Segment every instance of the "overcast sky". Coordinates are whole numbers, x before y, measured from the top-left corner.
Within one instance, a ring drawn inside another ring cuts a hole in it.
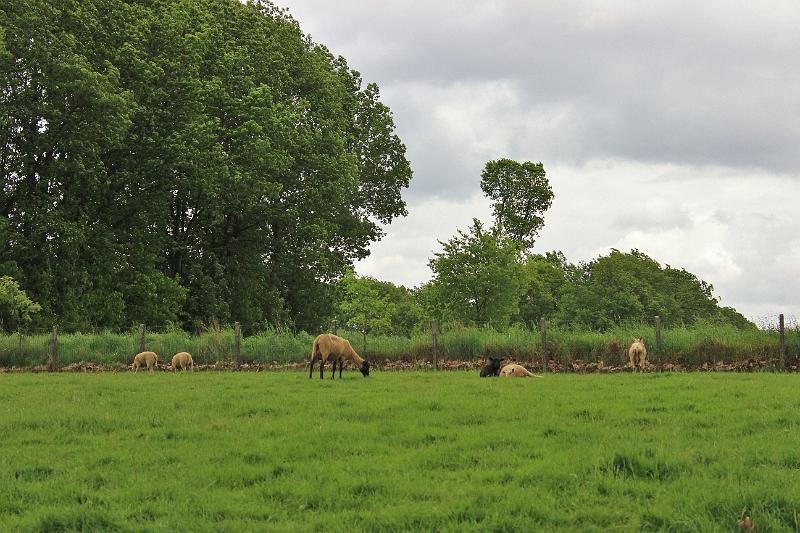
[[[410,214],[387,227],[385,240],[372,246],[372,255],[357,265],[357,272],[412,287],[431,278],[427,262],[438,246],[477,217],[489,222],[490,209],[478,186],[485,161],[502,157],[543,162],[556,196],[535,251],[562,250],[570,262],[589,260],[614,248],[626,251],[636,247],[663,264],[685,268],[712,284],[723,305],[730,305],[760,323],[782,311],[794,320],[800,317],[800,78],[800,4],[795,0],[750,1],[592,2],[556,1],[276,0],[286,6],[313,40],[346,57],[351,67],[380,86],[383,101],[393,110],[395,122],[415,175],[405,196]]]

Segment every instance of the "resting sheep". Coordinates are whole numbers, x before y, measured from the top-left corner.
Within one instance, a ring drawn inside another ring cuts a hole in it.
[[[641,372],[645,369],[647,352],[643,341],[643,337],[640,337],[634,340],[629,350],[630,365],[635,373],[637,369]]]
[[[149,351],[145,351],[135,355],[133,362],[133,367],[134,373],[138,372],[139,366],[145,366],[152,373],[157,368],[157,364],[158,358],[155,352]]]
[[[531,373],[527,369],[520,365],[516,364],[509,364],[504,366],[500,372],[500,377],[537,377],[541,378],[542,376]]]
[[[342,369],[344,362],[350,361],[359,366],[359,369],[364,377],[368,377],[369,373],[369,362],[360,357],[355,351],[347,340],[332,334],[321,334],[314,339],[310,360],[310,370],[309,377],[312,377],[314,365],[316,361],[320,361],[320,379],[323,379],[324,367],[326,361],[331,360],[333,363],[333,374],[331,378],[334,380],[337,362],[339,366],[339,377],[342,378]]]
[[[501,367],[500,364],[504,358],[499,358],[489,357],[489,361],[483,366],[480,372],[480,377],[494,377],[499,375]]]
[[[187,352],[181,352],[173,356],[171,363],[174,372],[176,372],[179,367],[183,370],[190,369],[193,373],[193,360],[191,355]]]

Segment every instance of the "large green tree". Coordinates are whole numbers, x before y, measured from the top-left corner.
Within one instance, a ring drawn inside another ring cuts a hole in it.
[[[0,122],[0,169],[3,179],[0,204],[3,215],[0,273],[12,274],[43,305],[42,319],[75,328],[172,321],[197,322],[292,323],[299,328],[313,330],[330,316],[336,280],[382,236],[381,226],[406,213],[400,191],[410,183],[411,171],[388,108],[380,102],[378,87],[363,84],[360,74],[302,33],[296,21],[266,0],[244,4],[235,0],[21,0],[0,5],[0,25],[7,54],[0,49]]]
[[[512,316],[517,313],[521,292],[522,268],[520,262],[520,246],[516,241],[484,229],[479,220],[475,219],[467,232],[459,231],[457,235],[446,242],[442,242],[443,251],[435,253],[429,264],[433,274],[430,288],[426,290],[425,300],[429,307],[428,311],[432,317],[442,320],[456,320],[465,324],[488,325],[500,328],[507,326]]]

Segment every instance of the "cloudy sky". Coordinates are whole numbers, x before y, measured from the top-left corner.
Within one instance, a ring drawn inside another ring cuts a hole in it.
[[[562,250],[570,261],[589,260],[614,248],[627,251],[635,247],[664,264],[685,268],[714,285],[717,297],[759,323],[780,312],[800,319],[800,40],[800,4],[796,0],[628,2],[614,1],[426,0],[276,0],[299,20],[302,29],[381,87],[382,99],[393,111],[398,134],[405,143],[415,177],[405,195],[410,215],[386,228],[387,238],[372,246],[372,255],[357,266],[357,272],[412,287],[431,278],[427,262],[439,245],[475,217],[490,220],[490,209],[478,186],[484,162],[502,157],[543,162],[556,196],[535,251]]]

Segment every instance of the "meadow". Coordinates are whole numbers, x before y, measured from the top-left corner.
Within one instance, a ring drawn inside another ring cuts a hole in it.
[[[656,363],[655,332],[651,324],[620,326],[605,332],[583,331],[565,328],[548,328],[544,347],[540,330],[514,326],[503,331],[487,328],[444,326],[437,339],[439,360],[477,361],[488,356],[510,357],[520,361],[540,363],[544,353],[555,368],[570,369],[573,362],[588,363],[602,362],[607,366],[622,366],[628,361],[627,349],[634,337],[643,336],[649,352],[649,361]],[[730,326],[699,323],[690,327],[678,327],[662,330],[662,349],[664,362],[685,369],[696,369],[706,365],[755,361],[755,368],[775,368],[779,360],[779,336],[776,330],[738,330]],[[162,361],[168,361],[176,352],[189,351],[199,365],[234,360],[235,340],[233,328],[215,328],[198,335],[178,329],[148,328],[144,338],[145,349],[159,353]],[[63,365],[82,362],[91,362],[109,366],[130,364],[140,345],[138,330],[129,331],[58,334],[59,361]],[[269,328],[244,334],[239,345],[243,363],[288,364],[307,361],[314,335],[301,331],[296,333],[282,329]],[[349,339],[359,353],[378,363],[392,361],[431,361],[433,353],[431,331],[419,331],[410,337],[370,335],[340,329],[338,333]],[[42,330],[24,333],[0,334],[0,367],[30,367],[47,364],[51,351],[51,333]],[[800,364],[800,329],[786,329],[786,360],[789,367]]]
[[[541,379],[479,379],[476,372],[375,372],[366,380],[350,369],[342,380],[309,379],[306,372],[98,373],[0,373],[0,531],[509,531],[562,530],[737,531],[736,521],[747,508],[760,531],[788,531],[800,529],[800,376],[793,374],[744,373],[550,374]]]

